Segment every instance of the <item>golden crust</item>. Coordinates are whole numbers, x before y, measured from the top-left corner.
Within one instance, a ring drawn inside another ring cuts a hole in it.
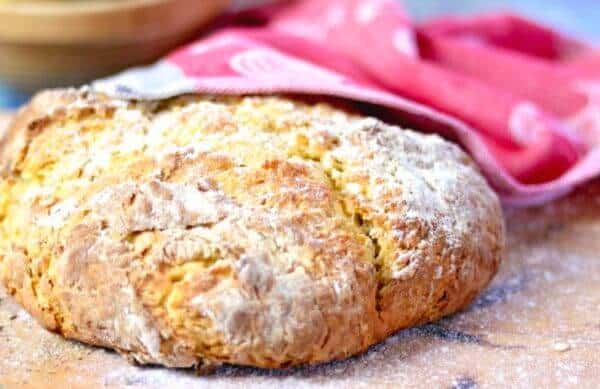
[[[61,90],[40,94],[19,114],[6,137],[0,155],[2,170],[0,209],[0,273],[8,291],[48,328],[87,343],[113,348],[139,362],[178,367],[231,363],[264,367],[281,367],[343,358],[359,352],[398,329],[440,318],[467,305],[496,272],[505,236],[498,200],[468,157],[455,146],[435,136],[426,136],[346,113],[324,104],[308,104],[279,97],[232,97],[188,96],[161,102],[135,102],[115,100],[87,91]]]

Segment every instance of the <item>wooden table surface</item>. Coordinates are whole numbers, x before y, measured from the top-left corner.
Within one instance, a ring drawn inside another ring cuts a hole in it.
[[[600,388],[600,181],[582,188],[572,195],[542,208],[505,212],[508,229],[507,253],[500,271],[492,284],[468,310],[436,323],[400,332],[358,357],[319,366],[293,369],[280,372],[227,366],[208,377],[198,377],[188,370],[175,371],[159,368],[143,368],[130,365],[115,353],[65,340],[44,330],[0,289],[0,388],[81,388],[104,387],[157,388],[217,387],[222,388],[365,388],[440,387],[466,389],[489,387],[529,387]]]

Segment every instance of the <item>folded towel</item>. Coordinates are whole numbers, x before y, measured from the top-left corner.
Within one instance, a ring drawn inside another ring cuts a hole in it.
[[[468,150],[505,203],[524,206],[543,203],[564,194],[600,173],[600,52],[545,27],[512,14],[487,15],[465,18],[445,17],[422,24],[413,24],[397,0],[301,0],[282,6],[268,6],[230,16],[208,35],[174,52],[153,66],[129,71],[95,83],[94,87],[112,94],[138,98],[163,98],[190,92],[237,94],[260,93],[297,93],[339,97],[368,104],[369,112],[423,131],[436,132],[459,143]]]

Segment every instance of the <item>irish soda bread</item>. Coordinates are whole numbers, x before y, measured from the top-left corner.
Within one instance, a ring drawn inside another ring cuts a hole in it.
[[[465,307],[493,276],[499,265],[504,233],[499,202],[471,161],[459,148],[435,136],[426,136],[348,113],[324,104],[312,104],[280,97],[239,97],[189,96],[158,102],[137,102],[114,99],[85,90],[60,90],[42,93],[18,114],[3,142],[0,157],[2,173],[0,207],[0,274],[8,291],[47,328],[70,338],[114,349],[136,361],[176,367],[228,363],[266,367],[282,367],[343,358],[362,351],[397,330],[436,319]]]

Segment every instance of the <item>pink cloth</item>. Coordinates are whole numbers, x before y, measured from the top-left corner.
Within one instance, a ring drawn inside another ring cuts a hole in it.
[[[370,112],[426,132],[436,132],[459,143],[471,154],[505,203],[524,206],[546,202],[568,192],[576,186],[600,174],[600,52],[530,21],[508,14],[458,18],[446,17],[423,24],[413,24],[396,0],[302,0],[286,6],[266,7],[233,17],[209,35],[176,51],[152,67],[132,70],[94,84],[106,92],[142,98],[161,98],[191,92],[238,94],[287,92],[341,97],[369,104]]]

